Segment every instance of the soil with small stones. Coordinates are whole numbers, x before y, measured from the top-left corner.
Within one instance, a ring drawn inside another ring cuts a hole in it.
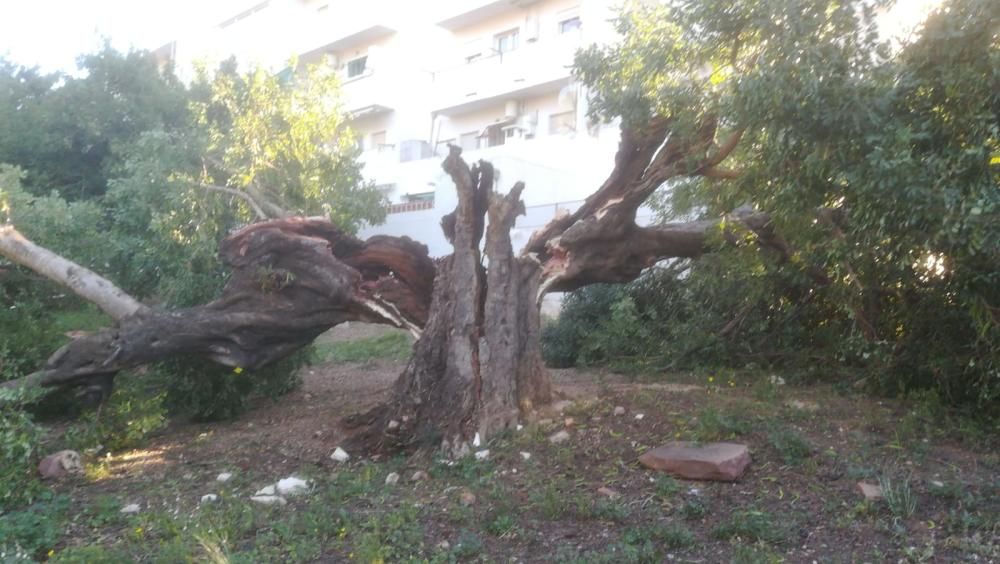
[[[1000,460],[997,437],[971,439],[955,433],[901,435],[900,426],[912,409],[904,404],[836,393],[830,386],[764,386],[739,379],[721,386],[687,375],[653,374],[646,383],[596,371],[552,370],[552,378],[564,409],[545,408],[525,422],[525,428],[493,443],[489,460],[476,468],[473,480],[423,455],[378,471],[399,471],[403,478],[378,507],[367,499],[348,500],[346,510],[369,516],[408,503],[419,504],[424,554],[431,554],[443,540],[454,546],[471,529],[483,543],[473,560],[533,562],[566,561],[628,561],[629,531],[645,531],[658,559],[677,562],[719,562],[750,558],[781,558],[788,562],[872,562],[906,560],[1000,562]],[[344,466],[328,458],[345,436],[338,424],[343,416],[362,411],[384,399],[405,363],[379,360],[364,364],[323,364],[304,369],[301,388],[278,399],[260,399],[238,420],[220,423],[175,423],[138,450],[111,455],[102,462],[107,474],[97,480],[76,479],[54,484],[55,490],[69,494],[80,508],[106,495],[147,508],[194,512],[201,496],[219,490],[214,478],[221,472],[234,473],[233,487],[245,498],[258,488],[292,474],[323,475],[351,471],[369,463],[356,456]],[[750,445],[753,461],[747,474],[737,483],[672,481],[637,464],[636,459],[645,450],[675,439],[700,440],[726,439]],[[885,502],[865,503],[856,485],[859,480],[878,481],[878,476],[892,476],[909,485],[917,507],[911,516],[894,514]],[[118,542],[115,531],[99,531],[74,520],[63,545]],[[355,550],[349,540],[327,547],[318,562],[346,561]],[[380,331],[363,326],[343,328],[324,337],[333,341],[378,335]],[[789,459],[776,445],[787,434],[803,438],[808,450]],[[672,543],[655,532],[683,527],[693,535],[694,543]],[[515,525],[502,532],[484,530],[501,515],[510,515]],[[571,438],[556,446],[546,437],[565,427]],[[305,496],[276,511],[295,512],[310,501]],[[459,498],[462,491],[474,492],[477,501],[464,508]],[[430,472],[430,478],[413,484],[409,477],[416,469]],[[622,495],[612,500],[597,491],[604,486]],[[615,406],[625,407],[625,415],[613,415]],[[746,523],[765,523],[762,530]],[[526,462],[519,452],[532,453]]]

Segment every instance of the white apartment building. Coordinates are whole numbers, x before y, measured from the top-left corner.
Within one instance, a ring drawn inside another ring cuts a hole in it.
[[[443,0],[424,2],[401,0],[269,0],[248,5],[209,30],[196,31],[159,50],[176,61],[181,76],[195,59],[220,60],[230,55],[280,71],[296,55],[299,64],[330,64],[341,73],[343,102],[362,146],[366,173],[391,201],[386,223],[365,228],[361,234],[407,235],[428,245],[433,257],[451,252],[438,226],[441,217],[455,208],[455,187],[439,166],[449,144],[461,145],[466,161],[490,160],[499,172],[499,190],[506,190],[517,180],[525,181],[526,216],[519,218],[512,237],[515,248],[522,246],[533,231],[564,209],[572,210],[601,184],[611,169],[618,140],[617,126],[588,124],[585,94],[570,74],[574,52],[585,45],[613,40],[611,0]]]

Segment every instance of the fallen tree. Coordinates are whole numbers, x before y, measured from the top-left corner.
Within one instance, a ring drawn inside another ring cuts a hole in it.
[[[38,385],[50,388],[83,385],[127,368],[178,355],[200,355],[224,365],[251,371],[292,353],[332,326],[352,320],[392,324],[418,336],[413,355],[388,401],[370,412],[349,417],[347,423],[366,427],[352,439],[356,447],[376,449],[439,445],[452,454],[462,454],[477,442],[517,423],[520,416],[551,400],[551,387],[540,355],[538,302],[546,292],[564,291],[592,283],[633,280],[642,270],[667,257],[695,257],[709,249],[713,232],[732,233],[734,224],[761,234],[760,241],[780,242],[769,232],[767,216],[744,209],[719,219],[645,227],[635,224],[635,212],[657,187],[676,176],[711,175],[735,146],[742,132],[736,130],[717,143],[715,123],[707,123],[692,140],[670,134],[670,120],[659,120],[640,130],[624,129],[613,172],[599,190],[575,213],[557,218],[535,234],[520,254],[514,254],[509,235],[516,217],[524,212],[519,182],[504,195],[496,192],[492,166],[484,162],[468,167],[455,146],[442,166],[455,182],[459,203],[441,223],[455,251],[435,264],[424,246],[406,238],[377,236],[361,242],[322,219],[284,218],[255,223],[227,237],[220,245],[220,258],[233,273],[220,298],[202,306],[174,311],[110,309],[107,304],[131,298],[94,273],[81,268],[76,275],[87,283],[70,285],[74,289],[99,287],[107,291],[79,293],[108,311],[117,311],[115,326],[74,340],[53,354],[39,371],[5,386]],[[10,225],[0,241],[0,253],[29,268],[37,268],[34,256],[46,250],[28,246]],[[56,282],[68,282],[38,268]]]

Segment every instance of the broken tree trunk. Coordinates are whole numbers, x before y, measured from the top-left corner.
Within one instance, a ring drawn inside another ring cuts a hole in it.
[[[525,213],[520,197],[524,185],[518,182],[505,198],[493,190],[493,167],[484,161],[470,168],[460,157],[460,149],[453,147],[443,166],[455,183],[459,201],[455,212],[442,219],[442,226],[455,251],[439,263],[428,322],[407,366],[397,382],[390,400],[372,411],[348,419],[348,424],[365,425],[368,429],[352,438],[353,447],[380,450],[439,444],[446,454],[459,456],[496,433],[516,425],[522,412],[551,400],[551,390],[541,357],[539,339],[538,282],[540,271],[536,259],[514,256],[509,234],[517,215]],[[484,244],[489,270],[484,272],[480,247],[487,212],[490,216]]]
[[[220,298],[203,306],[171,311],[140,308],[117,317],[117,325],[71,341],[51,356],[43,368],[25,378],[4,383],[9,387],[25,384],[52,387],[81,385],[128,368],[179,355],[202,355],[224,365],[252,370],[287,356],[333,326],[349,320],[387,323],[419,333],[427,318],[435,269],[425,246],[407,238],[375,237],[363,242],[337,229],[325,220],[293,218],[257,223],[229,236],[220,246],[220,257],[233,273]]]

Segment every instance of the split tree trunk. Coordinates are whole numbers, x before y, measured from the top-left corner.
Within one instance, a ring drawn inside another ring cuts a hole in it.
[[[551,400],[551,388],[542,360],[539,339],[538,283],[541,269],[536,259],[514,256],[509,234],[517,216],[525,212],[519,196],[525,185],[517,183],[505,198],[493,191],[493,168],[483,161],[470,169],[460,157],[460,149],[453,147],[443,166],[455,182],[459,203],[454,213],[442,219],[442,226],[455,251],[439,263],[428,322],[408,364],[396,384],[391,400],[368,413],[348,419],[348,423],[365,425],[368,429],[353,438],[351,446],[369,450],[394,449],[429,444],[440,445],[445,454],[460,456],[498,432],[516,425],[522,413]],[[487,212],[490,218],[484,247],[489,270],[483,268],[480,247]]]

